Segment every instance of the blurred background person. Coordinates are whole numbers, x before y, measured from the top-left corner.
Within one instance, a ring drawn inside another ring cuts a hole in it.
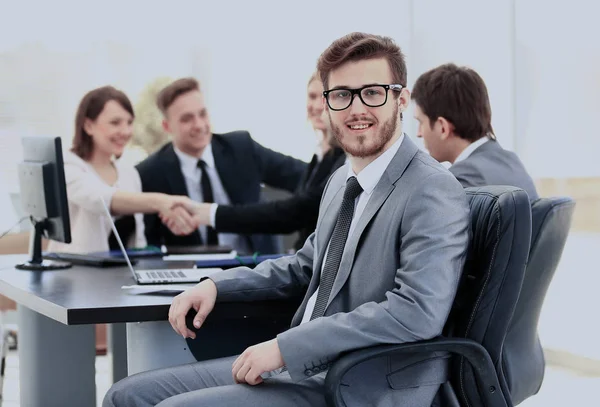
[[[320,201],[325,186],[332,173],[344,164],[346,157],[343,151],[338,145],[331,130],[328,115],[324,112],[323,99],[323,85],[316,72],[309,80],[307,90],[307,117],[317,135],[317,148],[303,176],[300,184],[292,196],[284,199],[253,204],[239,205],[197,204],[187,210],[194,210],[196,217],[201,224],[211,226],[219,232],[244,233],[286,234],[298,231],[299,235],[294,245],[295,251],[301,248],[316,226]],[[169,221],[165,219],[167,226]]]
[[[267,148],[255,141],[247,131],[237,131],[221,134],[213,133],[209,114],[199,82],[195,78],[188,77],[177,80],[165,87],[157,98],[157,104],[163,115],[163,126],[173,140],[136,166],[140,174],[143,191],[189,196],[193,201],[227,205],[232,204],[249,204],[261,202],[262,184],[290,192],[296,190],[307,167],[305,162]],[[278,237],[255,234],[218,233],[213,227],[203,225],[184,236],[173,232],[176,228],[172,219],[167,228],[157,214],[145,215],[146,236],[150,244],[169,247],[178,246],[193,250],[198,246],[229,246],[239,253],[280,253],[282,249]],[[184,211],[178,211],[182,217],[186,215]]]
[[[491,122],[492,113],[486,85],[480,75],[472,69],[451,64],[445,64],[426,72],[418,78],[413,88],[412,98],[416,102],[415,117],[418,122],[417,137],[423,138],[425,146],[431,155],[440,162],[448,162],[452,164],[449,169],[464,187],[473,187],[491,185],[507,185],[523,188],[528,194],[531,201],[539,198],[534,183],[518,156],[514,152],[503,149],[496,139]]]
[[[106,86],[89,91],[80,102],[75,119],[75,131],[71,150],[65,153],[64,162],[71,227],[72,243],[68,244],[51,241],[48,247],[49,251],[60,252],[83,253],[118,249],[101,201],[103,200],[117,218],[116,222],[121,236],[127,247],[146,247],[143,218],[144,213],[161,213],[166,216],[175,205],[187,202],[188,198],[156,193],[142,193],[140,178],[134,167],[123,164],[118,159],[132,136],[132,125],[134,118],[134,112],[130,100],[123,92],[110,86]],[[171,222],[185,228],[184,211],[179,211],[178,219]]]

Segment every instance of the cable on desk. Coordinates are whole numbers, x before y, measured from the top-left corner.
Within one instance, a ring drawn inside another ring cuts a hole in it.
[[[26,217],[23,217],[15,224],[7,230],[0,235],[0,239],[2,238],[11,232],[12,230],[26,219],[28,219],[28,216],[24,216]]]

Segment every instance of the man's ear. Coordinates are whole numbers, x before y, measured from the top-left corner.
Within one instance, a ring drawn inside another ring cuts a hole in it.
[[[163,119],[162,122],[162,126],[165,132],[170,133],[170,128],[168,123],[166,119]]]
[[[410,92],[407,88],[403,88],[397,100],[398,100],[398,105],[400,112],[402,112],[406,111],[410,103],[410,100],[411,96]]]
[[[448,139],[451,134],[454,130],[454,125],[445,118],[443,117],[438,117],[436,124],[440,126],[440,135],[442,140],[444,140]]]

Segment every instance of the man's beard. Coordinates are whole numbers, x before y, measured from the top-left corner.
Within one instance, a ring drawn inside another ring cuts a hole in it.
[[[366,136],[362,135],[357,137],[358,145],[354,143],[349,143],[344,140],[343,130],[332,122],[331,123],[332,131],[335,138],[344,151],[354,157],[363,158],[378,155],[383,151],[388,142],[392,139],[396,132],[399,118],[397,104],[395,107],[393,116],[380,126],[374,140],[370,143]]]

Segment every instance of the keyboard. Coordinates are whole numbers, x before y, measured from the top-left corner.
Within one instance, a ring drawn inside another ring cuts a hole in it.
[[[155,279],[162,278],[160,279],[177,278],[185,278],[188,276],[181,270],[174,269],[172,270],[141,270],[146,273],[147,273],[148,276],[153,278]]]

